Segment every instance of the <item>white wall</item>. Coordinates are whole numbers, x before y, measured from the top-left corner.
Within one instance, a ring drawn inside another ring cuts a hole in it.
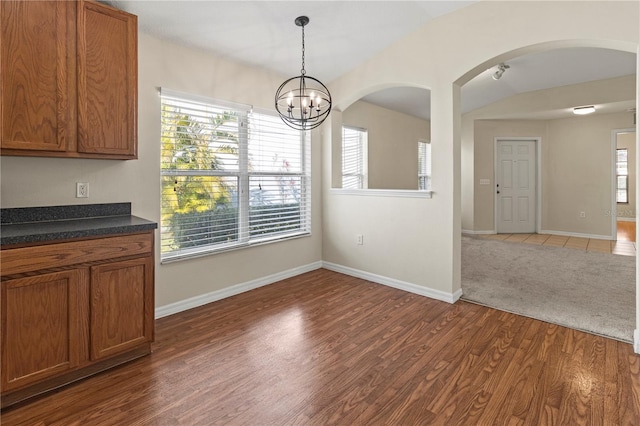
[[[630,113],[615,114],[593,115],[548,121],[549,131],[548,143],[543,145],[543,229],[550,232],[559,231],[606,237],[612,237],[611,219],[610,212],[613,208],[612,201],[612,153],[611,130],[625,127],[632,124]],[[579,217],[580,212],[585,212],[586,218]]]
[[[460,85],[497,63],[526,53],[560,47],[586,46],[615,48],[637,53],[639,35],[638,2],[479,2],[434,20],[330,84],[336,107],[342,111],[364,95],[391,86],[413,86],[431,89],[431,140],[439,142],[432,147],[434,199],[419,201],[420,218],[413,223],[419,235],[404,241],[396,241],[409,228],[404,221],[413,219],[404,209],[405,204],[389,197],[375,197],[365,203],[328,191],[333,170],[324,174],[323,218],[324,222],[323,257],[346,266],[368,271],[375,270],[381,275],[391,277],[412,277],[414,284],[454,294],[460,289],[461,171],[461,116],[459,107]],[[350,235],[357,233],[373,235],[385,244],[366,250],[356,250]],[[324,142],[332,145],[324,149],[324,161],[330,161],[338,145],[330,138]],[[422,257],[419,261],[399,266],[396,259],[411,258],[411,253],[419,253]],[[465,149],[465,161],[470,161],[472,149]],[[384,253],[396,254],[383,262]],[[428,273],[424,269],[424,262],[429,264]],[[332,224],[339,222],[346,225],[337,227]],[[466,180],[474,174],[464,173]],[[395,217],[389,221],[390,211]]]
[[[343,112],[343,125],[348,126],[353,126],[366,129],[368,133],[368,171],[369,177],[368,188],[381,189],[418,189],[418,140],[424,140],[429,141],[430,126],[429,121],[394,111],[363,101],[357,101]]]
[[[603,238],[612,237],[610,213],[612,209],[612,169],[611,130],[628,127],[633,121],[630,113],[613,114],[600,114],[552,120],[474,120],[475,180],[474,184],[475,206],[474,217],[475,231],[494,231],[495,184],[494,179],[494,140],[498,137],[540,137],[542,146],[540,162],[541,168],[541,232],[577,234]],[[491,185],[479,185],[479,179],[491,179]],[[585,218],[580,217],[580,212],[585,212]]]
[[[590,1],[554,2],[496,2],[482,1],[432,21],[330,84],[336,110],[326,124],[321,135],[324,166],[320,161],[318,144],[313,143],[313,233],[312,237],[161,266],[157,268],[157,305],[163,305],[281,271],[324,259],[347,266],[410,282],[420,287],[435,289],[453,295],[460,289],[461,172],[461,141],[460,86],[477,74],[500,62],[525,53],[557,47],[588,46],[613,48],[639,53],[639,2]],[[92,160],[1,158],[1,187],[3,207],[70,204],[79,202],[73,196],[76,181],[90,181],[92,197],[87,202],[132,201],[135,214],[154,220],[159,220],[159,101],[155,87],[162,86],[270,108],[275,89],[284,76],[277,76],[167,43],[141,34],[139,54],[139,120],[140,160],[127,162]],[[390,86],[413,86],[431,89],[431,140],[439,142],[432,147],[434,198],[401,201],[392,197],[372,197],[368,199],[335,194],[329,189],[337,171],[331,164],[342,121],[340,112],[362,96]],[[350,235],[365,234],[365,244],[357,250]],[[318,179],[321,165],[323,185]],[[464,161],[471,159],[466,148]],[[640,306],[637,319],[640,325]]]
[[[89,203],[132,202],[133,214],[155,221],[160,221],[160,100],[157,88],[162,87],[272,109],[273,94],[284,77],[166,42],[141,33],[139,39],[139,159],[126,161],[71,159],[1,157],[1,178],[2,208]],[[312,236],[162,265],[159,264],[159,244],[156,244],[156,306],[159,307],[270,275],[305,266],[321,260],[321,222],[320,137],[314,134],[312,140]],[[90,182],[90,199],[75,199],[75,185],[77,181]]]

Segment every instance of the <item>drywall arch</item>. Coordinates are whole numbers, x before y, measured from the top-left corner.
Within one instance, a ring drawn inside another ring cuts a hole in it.
[[[576,90],[571,91],[570,86],[566,87],[570,90],[560,91],[556,90],[554,98],[545,98],[540,91],[533,93],[528,98],[523,94],[488,105],[463,115],[462,126],[462,196],[463,200],[462,229],[471,233],[486,233],[492,231],[494,213],[487,200],[491,195],[488,187],[478,187],[478,174],[485,176],[493,175],[493,170],[487,170],[487,163],[479,162],[476,156],[477,146],[474,142],[474,120],[487,119],[500,119],[502,114],[539,112],[545,109],[561,110],[584,103],[584,91]],[[587,47],[621,51],[636,55],[637,44],[618,40],[570,39],[551,41],[520,47],[507,52],[494,52],[495,56],[488,59],[481,58],[482,62],[470,69],[453,83],[458,86],[463,86],[472,79],[495,67],[500,62],[509,62],[513,59],[535,53],[566,48]],[[611,81],[615,85],[610,92],[607,85],[603,82],[596,88],[594,82],[588,83],[611,103],[616,96],[623,96],[627,90],[635,90],[627,83],[634,80],[626,79],[624,84]],[[596,234],[606,234],[605,230],[601,230]],[[590,102],[598,104],[598,100]],[[600,201],[592,200],[593,204]],[[597,225],[602,227],[602,222]],[[535,93],[541,95],[536,97]]]
[[[488,69],[493,67],[502,62],[506,62],[514,58],[533,53],[565,48],[580,47],[587,47],[600,48],[623,51],[636,54],[638,47],[637,43],[610,39],[609,40],[587,39],[568,39],[566,40],[553,40],[516,48],[504,53],[500,53],[482,62],[470,69],[453,82],[461,87],[475,77]]]
[[[402,82],[395,81],[391,82],[380,82],[374,85],[360,88],[354,92],[350,93],[341,99],[335,102],[334,107],[341,112],[345,110],[354,103],[366,96],[386,89],[395,88],[402,88],[406,87],[426,90],[430,92],[431,88],[422,84],[415,82]]]
[[[636,110],[640,104],[640,45],[636,42],[625,41],[609,39],[605,40],[585,39],[567,39],[550,41],[522,47],[498,54],[482,62],[468,71],[457,79],[452,85],[461,87],[476,76],[500,63],[526,54],[557,49],[577,47],[595,47],[632,53],[636,55],[636,91],[635,96]],[[464,208],[471,209],[471,219],[466,221],[474,224],[476,212],[472,211],[478,198],[474,192],[476,188],[474,183],[479,179],[475,174],[475,169],[477,165],[474,161],[475,157],[474,134],[474,126],[467,126],[462,131],[462,162],[461,169],[470,171],[466,174],[461,175],[462,192],[465,198]],[[636,352],[640,353],[640,302],[640,274],[636,279],[636,330],[634,336],[634,348]],[[640,266],[640,260],[636,256],[636,271]],[[640,126],[636,123],[636,136]],[[480,119],[482,114],[474,114]],[[640,181],[636,176],[636,186]],[[465,212],[461,212],[461,216],[465,217]],[[640,143],[638,136],[636,144]],[[478,196],[482,199],[482,193]]]
[[[372,92],[352,103],[346,108],[342,110],[343,126],[366,130],[367,140],[363,160],[363,187],[369,189],[414,191],[418,190],[418,141],[430,141],[429,111],[430,101],[430,91],[416,86],[392,86]],[[334,162],[333,167],[341,166]],[[341,148],[340,153],[346,152]]]

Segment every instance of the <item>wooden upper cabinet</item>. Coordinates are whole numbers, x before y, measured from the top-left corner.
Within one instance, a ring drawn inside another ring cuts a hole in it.
[[[81,2],[78,9],[77,32],[78,104],[78,151],[84,153],[98,153],[120,155],[135,157],[137,153],[137,17],[95,2]]]
[[[0,98],[0,146],[2,155],[14,155],[130,159],[137,158],[137,17],[103,4],[88,0],[64,1],[1,0],[0,5],[0,70],[2,74]]]
[[[42,151],[66,151],[68,144],[75,139],[75,6],[74,2],[26,1],[1,1],[0,6],[1,49],[0,60],[2,102],[0,102],[1,131],[0,144],[2,148]]]

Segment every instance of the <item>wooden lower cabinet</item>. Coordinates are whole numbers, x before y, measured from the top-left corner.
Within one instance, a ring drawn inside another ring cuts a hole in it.
[[[148,312],[153,306],[153,300],[149,300],[153,295],[153,263],[150,257],[131,260],[91,267],[90,301],[91,321],[91,360],[97,360],[120,353],[145,343],[151,342],[153,338],[153,312]]]
[[[67,271],[52,273],[6,281],[2,287],[2,377],[3,391],[9,391],[77,368],[87,357],[84,341],[87,334],[86,270],[75,269]]]
[[[3,250],[0,254],[3,258],[1,300],[1,396],[2,408],[79,379],[149,353],[154,336],[154,281],[153,232],[141,234]],[[68,249],[71,256],[76,256],[77,264],[55,268],[56,259],[69,258],[62,255]],[[24,256],[33,259],[42,269],[25,273]],[[122,254],[118,259],[100,258],[102,252]],[[54,254],[47,263],[43,248]],[[110,250],[104,250],[105,245],[116,245]]]

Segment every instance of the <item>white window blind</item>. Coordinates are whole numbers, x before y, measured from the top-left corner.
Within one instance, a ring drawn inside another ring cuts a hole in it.
[[[621,149],[616,149],[616,199],[617,203],[628,203],[628,151],[625,147]]]
[[[365,189],[368,187],[367,176],[367,130],[351,127],[343,126],[342,131],[342,187],[348,189]]]
[[[430,142],[421,140],[418,143],[418,189],[431,191],[431,146]]]
[[[161,256],[163,261],[201,255],[206,253],[303,235],[310,233],[310,164],[308,135],[288,127],[277,117],[265,112],[251,111],[250,107],[171,91],[163,89],[161,94],[162,112],[162,144],[161,167],[162,190],[161,221]]]

